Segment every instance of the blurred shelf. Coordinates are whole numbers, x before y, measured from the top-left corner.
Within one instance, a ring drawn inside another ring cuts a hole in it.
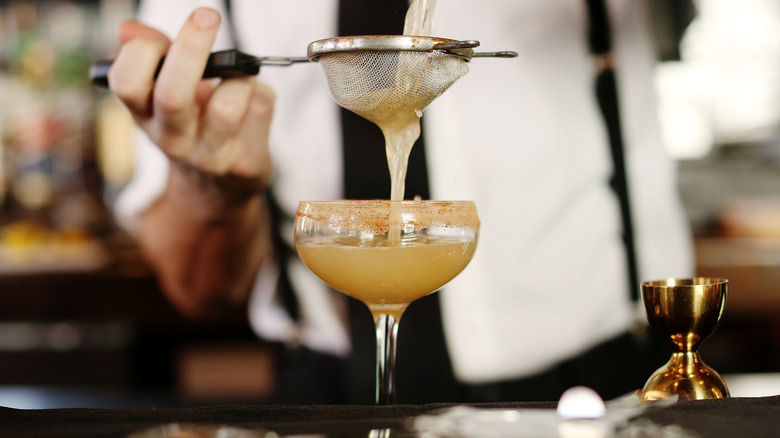
[[[696,239],[697,275],[704,276],[725,278],[729,280],[729,294],[727,304],[727,313],[732,314],[739,314],[769,316],[777,315],[780,310],[780,238],[769,238],[705,237]]]
[[[139,254],[126,253],[118,254],[109,253],[110,260],[98,269],[70,270],[38,270],[29,269],[7,270],[0,277],[0,299],[4,304],[0,309],[0,320],[116,320],[128,319],[144,322],[181,321],[181,317],[164,298],[153,274]]]
[[[757,373],[780,373],[780,320],[776,317],[780,311],[780,238],[760,237],[735,237],[709,236],[696,238],[697,275],[726,278],[729,282],[728,297],[720,326],[713,335],[704,342],[701,349],[705,362],[720,372],[728,374]]]
[[[24,269],[10,270],[0,273],[0,321],[82,321],[91,322],[122,321],[130,323],[137,327],[147,327],[169,331],[211,331],[215,333],[235,332],[240,333],[249,332],[247,315],[243,309],[237,309],[235,313],[214,320],[194,321],[184,316],[171,305],[160,288],[152,269],[135,246],[123,237],[112,236],[103,242],[104,260],[97,268],[85,269]]]

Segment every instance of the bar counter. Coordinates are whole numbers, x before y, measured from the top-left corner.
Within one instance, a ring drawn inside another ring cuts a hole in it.
[[[257,434],[264,437],[295,435],[330,437],[419,437],[423,435],[409,429],[410,418],[432,413],[454,405],[448,404],[369,406],[343,405],[229,405],[187,408],[145,409],[72,409],[26,410],[0,408],[0,437],[58,438],[71,437],[126,437],[173,423],[186,424],[217,425],[255,431],[271,431],[276,434]],[[754,438],[775,437],[780,434],[780,396],[696,401],[680,401],[670,406],[649,408],[628,422],[628,428],[613,436],[662,436],[714,438],[718,437],[741,436]],[[508,403],[471,405],[482,409],[535,409],[552,411],[556,403],[540,402],[536,403]],[[632,426],[642,424],[642,433],[631,432]],[[483,436],[510,436],[486,432]],[[511,436],[533,436],[520,433]],[[648,424],[659,427],[648,429]],[[647,433],[655,429],[657,434]],[[424,437],[440,436],[428,434]]]

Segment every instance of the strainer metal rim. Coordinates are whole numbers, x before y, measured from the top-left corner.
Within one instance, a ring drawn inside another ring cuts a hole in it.
[[[307,58],[311,61],[317,61],[320,56],[327,54],[362,51],[401,51],[428,52],[436,50],[440,46],[449,45],[460,41],[446,38],[426,36],[392,35],[360,35],[356,36],[342,36],[319,40],[310,43],[307,52]],[[441,52],[470,60],[476,53],[470,48],[449,48]]]

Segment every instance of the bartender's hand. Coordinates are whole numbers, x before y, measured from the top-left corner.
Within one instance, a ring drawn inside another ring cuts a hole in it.
[[[274,99],[272,91],[252,77],[225,80],[217,84],[201,77],[220,23],[220,17],[215,10],[200,8],[190,16],[173,42],[157,31],[134,21],[124,22],[118,30],[123,45],[108,75],[110,88],[129,109],[137,123],[171,160],[169,179],[164,194],[142,214],[139,242],[157,275],[163,290],[171,302],[184,313],[196,317],[229,314],[237,310],[241,316],[260,264],[272,254],[269,218],[263,195],[271,177],[271,163],[268,150],[268,134]],[[153,75],[163,55],[165,60],[156,82]]]
[[[272,113],[274,96],[270,88],[251,77],[224,80],[218,84],[211,80],[203,80],[201,76],[219,27],[220,17],[216,10],[201,8],[194,11],[184,24],[175,40],[171,42],[165,35],[136,21],[127,21],[120,26],[118,32],[122,47],[108,75],[110,89],[129,109],[138,124],[173,162],[172,170],[200,185],[214,186],[217,194],[238,197],[266,188],[271,177],[271,163],[268,151],[268,132]],[[153,76],[163,55],[165,59],[156,82]]]

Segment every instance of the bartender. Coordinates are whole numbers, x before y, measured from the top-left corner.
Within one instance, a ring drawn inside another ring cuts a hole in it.
[[[639,285],[629,280],[620,199],[612,188],[615,166],[594,87],[597,71],[588,38],[592,25],[585,1],[446,0],[438,3],[433,19],[436,36],[480,40],[485,51],[512,49],[520,54],[515,60],[473,59],[470,72],[430,105],[422,119],[424,136],[409,161],[417,182],[407,182],[408,197],[475,200],[482,223],[477,252],[468,268],[441,291],[411,305],[400,327],[398,402],[555,400],[568,387],[587,384],[607,399],[637,389],[669,354],[653,355],[634,329],[641,307],[633,297]],[[279,400],[305,402],[370,402],[373,396],[373,330],[369,314],[330,289],[305,268],[291,250],[293,217],[299,201],[306,199],[389,198],[389,182],[381,135],[375,126],[362,125],[333,102],[319,66],[264,67],[259,76],[212,81],[199,78],[209,52],[238,46],[244,52],[268,56],[301,56],[309,42],[342,34],[400,33],[407,4],[404,0],[373,16],[374,1],[306,0],[301,2],[141,0],[137,21],[123,22],[118,31],[122,47],[109,74],[110,88],[131,112],[138,126],[136,175],[115,204],[116,216],[138,239],[171,302],[187,315],[204,317],[244,305],[257,336],[283,345],[278,378]],[[607,4],[617,87],[638,280],[690,276],[693,271],[691,238],[677,194],[675,165],[664,150],[656,117],[652,79],[654,63],[646,1],[610,0]],[[165,59],[156,81],[153,74],[164,55]],[[377,176],[381,187],[368,188]],[[356,132],[376,137],[355,139]],[[390,28],[378,23],[390,17]]]

